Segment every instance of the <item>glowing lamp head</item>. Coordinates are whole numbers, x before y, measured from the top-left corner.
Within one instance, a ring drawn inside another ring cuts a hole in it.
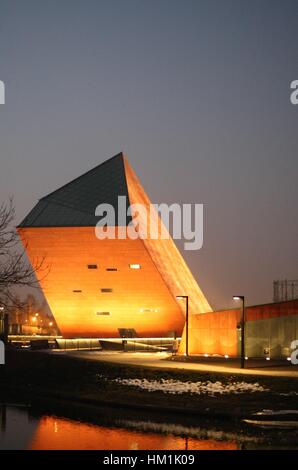
[[[233,300],[237,300],[236,301],[240,300],[244,301],[244,296],[242,295],[235,295],[234,297],[233,295]]]

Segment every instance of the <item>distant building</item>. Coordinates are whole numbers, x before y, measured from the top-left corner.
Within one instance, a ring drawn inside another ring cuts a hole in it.
[[[43,273],[38,273],[40,284],[62,335],[68,337],[160,337],[181,335],[185,320],[185,308],[182,302],[177,301],[176,296],[186,293],[190,296],[190,312],[210,312],[211,307],[201,290],[171,238],[163,240],[145,239],[96,239],[95,229],[98,219],[95,215],[95,208],[102,203],[110,204],[117,208],[118,196],[126,196],[129,205],[139,203],[145,205],[147,217],[150,201],[134,172],[123,154],[119,154],[50,194],[42,198],[19,226],[18,232],[25,245],[28,256],[33,265],[35,259],[45,257],[50,273],[43,279]],[[121,225],[127,228],[131,220],[128,215]]]

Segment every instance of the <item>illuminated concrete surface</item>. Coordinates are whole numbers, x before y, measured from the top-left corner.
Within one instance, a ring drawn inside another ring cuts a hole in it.
[[[141,240],[98,240],[95,236],[94,227],[55,228],[22,229],[22,235],[28,242],[27,252],[31,260],[44,255],[51,269],[45,279],[40,279],[40,283],[63,337],[100,337],[119,336],[119,329],[134,329],[139,336],[166,336],[169,331],[175,331],[180,335],[184,324],[184,318],[179,306],[167,287]],[[129,263],[136,261],[141,264],[141,270],[129,269]],[[87,269],[88,264],[97,264],[98,269]],[[118,268],[116,272],[106,270],[110,266]],[[101,292],[101,288],[112,289],[112,292]],[[101,312],[108,312],[110,315],[96,315]],[[82,292],[72,292],[77,290]]]

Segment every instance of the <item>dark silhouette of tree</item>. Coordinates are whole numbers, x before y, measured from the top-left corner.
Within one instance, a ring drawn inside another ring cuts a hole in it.
[[[12,306],[17,306],[21,307],[21,302],[18,296],[15,289],[21,287],[39,287],[38,282],[36,277],[36,273],[42,271],[42,276],[46,276],[47,272],[44,259],[37,260],[32,267],[27,260],[25,253],[25,249],[20,249],[19,237],[14,227],[15,209],[11,198],[8,203],[2,203],[0,206],[0,304],[9,310]]]

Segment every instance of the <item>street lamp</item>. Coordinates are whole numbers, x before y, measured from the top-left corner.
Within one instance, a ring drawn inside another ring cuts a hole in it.
[[[0,338],[5,342],[3,343],[7,343],[9,326],[9,316],[6,312],[5,314],[5,308],[2,304],[0,307],[0,321],[1,319],[0,326]]]
[[[235,300],[241,300],[242,302],[242,309],[240,325],[241,329],[241,369],[245,368],[245,296],[241,295],[233,296],[234,301]]]
[[[1,321],[0,326],[0,334],[1,336],[4,332],[4,317],[3,313],[4,311],[4,307],[2,306],[0,306],[0,323]]]
[[[188,348],[189,344],[189,316],[188,301],[189,297],[186,295],[180,295],[175,297],[178,300],[185,299],[186,301],[186,343],[185,354],[188,358],[189,352],[188,354],[189,346]]]

